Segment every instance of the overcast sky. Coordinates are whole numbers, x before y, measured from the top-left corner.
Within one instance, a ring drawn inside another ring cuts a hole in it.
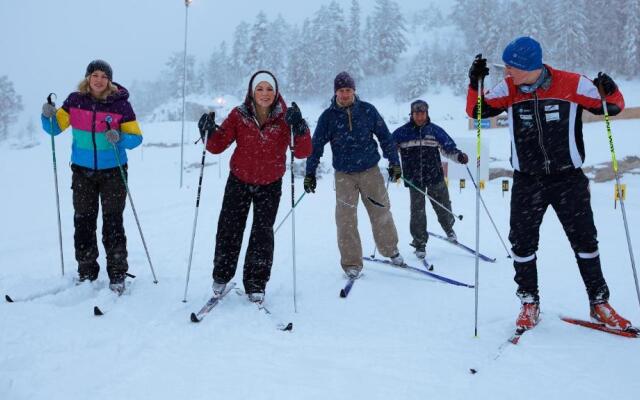
[[[27,108],[39,107],[49,92],[56,92],[62,101],[83,77],[86,66],[92,59],[103,58],[113,66],[114,80],[129,87],[134,79],[150,79],[157,75],[171,52],[183,50],[184,42],[185,0],[0,0],[0,53],[2,57],[0,75],[8,75]],[[329,0],[307,1],[297,0],[247,1],[239,0],[194,0],[189,8],[188,52],[202,59],[222,40],[230,40],[235,27],[242,19],[252,24],[259,10],[264,10],[270,20],[280,14],[293,23],[298,23],[315,12],[323,4],[328,4]],[[399,4],[403,11],[422,9],[433,3],[447,4],[451,2],[440,0],[399,0]],[[360,0],[363,16],[373,10],[374,0]],[[340,1],[347,14],[351,1]]]

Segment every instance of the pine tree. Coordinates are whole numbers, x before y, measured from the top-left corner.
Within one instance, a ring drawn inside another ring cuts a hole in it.
[[[250,71],[245,62],[249,49],[249,41],[250,25],[243,21],[237,25],[234,31],[231,55],[231,63],[234,73],[234,81],[239,81],[243,79],[247,79]]]
[[[317,89],[324,93],[335,75],[337,61],[336,57],[335,40],[333,33],[333,23],[331,20],[331,15],[327,6],[323,5],[315,14],[310,26],[312,39],[311,44],[314,74],[318,80],[318,85]]]
[[[184,52],[174,52],[165,63],[165,70],[162,75],[165,79],[163,80],[167,86],[167,92],[170,97],[181,97],[183,92],[183,74],[185,62],[184,56]],[[197,92],[197,83],[195,71],[195,57],[192,55],[188,55],[186,59],[186,65],[187,69],[185,95],[188,95]]]
[[[562,15],[565,23],[562,29],[555,33],[558,40],[558,44],[557,48],[560,53],[561,68],[575,71],[587,68],[591,61],[587,36],[587,29],[588,21],[585,14],[586,6],[585,0],[575,0],[571,2],[561,3]]]
[[[269,23],[268,32],[268,42],[267,47],[269,54],[265,67],[270,71],[276,75],[274,76],[284,78],[284,73],[286,65],[286,54],[288,53],[289,39],[288,32],[290,28],[289,25],[279,13],[275,20]],[[280,83],[284,84],[283,79],[278,78]]]
[[[624,39],[622,43],[621,50],[623,58],[622,63],[625,75],[630,78],[637,78],[640,74],[640,0],[627,0],[625,7],[627,14],[627,19],[623,28],[624,34]]]
[[[13,82],[9,80],[8,76],[0,76],[0,109],[2,109],[2,113],[0,113],[0,141],[7,139],[9,135],[9,128],[17,119],[17,114],[23,110],[22,100],[21,96],[17,94],[14,88]]]
[[[372,19],[371,31],[372,47],[372,59],[375,60],[375,70],[383,74],[389,73],[393,71],[401,55],[407,48],[407,41],[404,35],[406,31],[405,24],[405,18],[400,12],[398,4],[391,0],[376,0],[375,10]]]
[[[360,17],[360,6],[358,0],[352,0],[351,4],[349,20],[348,33],[345,41],[346,47],[346,69],[356,81],[360,80],[364,75],[364,73],[361,62],[363,54],[361,42]]]
[[[291,51],[289,58],[288,73],[288,83],[287,88],[293,95],[308,96],[318,93],[314,90],[315,85],[318,81],[313,63],[314,63],[314,57],[312,44],[313,38],[311,30],[311,22],[305,18],[300,35]]]
[[[245,64],[249,69],[251,71],[256,71],[262,69],[267,69],[270,58],[270,50],[268,46],[269,37],[268,22],[266,15],[262,10],[257,15],[254,23],[251,28],[248,51],[245,57]]]
[[[212,53],[206,66],[204,74],[206,81],[206,85],[209,91],[218,94],[223,94],[231,92],[238,82],[234,80],[235,76],[228,54],[227,44],[223,40],[217,50]]]

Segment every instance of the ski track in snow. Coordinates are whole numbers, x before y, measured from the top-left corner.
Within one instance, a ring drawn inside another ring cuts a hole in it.
[[[474,290],[435,282],[408,272],[365,261],[364,274],[345,300],[337,295],[346,282],[339,265],[334,219],[335,196],[331,174],[318,179],[318,193],[305,196],[296,211],[298,314],[293,314],[291,234],[290,220],[277,233],[273,273],[267,288],[267,305],[277,320],[294,322],[293,332],[281,332],[242,297],[231,293],[199,324],[190,323],[189,314],[198,310],[210,295],[214,237],[231,151],[215,157],[208,152],[203,188],[187,304],[182,303],[199,170],[190,168],[184,175],[185,186],[179,190],[179,148],[145,147],[129,152],[129,183],[159,282],[154,284],[129,203],[125,212],[130,271],[137,276],[130,292],[117,299],[108,289],[102,245],[100,282],[21,302],[0,304],[0,397],[9,400],[90,398],[169,399],[253,398],[268,399],[407,399],[530,398],[629,399],[639,392],[640,342],[562,323],[559,314],[588,319],[588,302],[572,251],[555,214],[547,212],[542,228],[538,258],[542,316],[540,324],[522,337],[518,346],[506,346],[495,361],[498,349],[512,333],[519,308],[511,264],[487,217],[481,214],[481,252],[497,258],[496,263],[480,263],[479,337],[474,337]],[[0,290],[18,299],[68,284],[75,273],[69,160],[71,135],[67,132],[56,138],[66,277],[61,279],[49,139],[43,133],[40,145],[23,151],[0,146],[2,230],[0,244]],[[640,316],[620,210],[613,208],[613,182],[591,184],[604,273],[612,293],[611,303],[623,315],[640,325]],[[446,243],[431,239],[426,248],[436,273],[465,282],[474,283],[474,257]],[[454,182],[450,189],[454,211],[466,217],[454,225],[460,241],[472,247],[475,242],[475,194],[470,181],[461,193]],[[400,249],[408,265],[421,266],[409,247],[409,192],[400,185],[389,185],[392,210],[400,238]],[[508,234],[509,193],[502,197],[500,179],[489,182],[482,194],[505,241]],[[626,206],[634,248],[640,246],[640,176],[628,174],[623,177],[628,192]],[[603,122],[584,125],[588,166],[609,160],[609,150]],[[640,154],[636,121],[613,121],[612,126],[618,158]],[[179,123],[142,124],[145,144],[179,141]],[[483,131],[483,139],[491,143],[491,156],[508,162],[509,141],[506,129]],[[456,139],[475,137],[463,118],[437,122]],[[364,255],[370,255],[374,246],[365,209],[359,206],[359,223]],[[290,183],[286,173],[277,223],[290,208]],[[463,110],[463,99],[441,97],[442,104],[430,102],[434,110],[448,107]],[[386,117],[401,112],[391,100],[372,101]],[[185,144],[185,165],[200,161],[201,147]],[[299,104],[313,127],[322,107],[317,104]],[[433,210],[427,205],[429,229],[441,233]],[[241,286],[241,272],[248,229],[235,280]],[[197,138],[195,123],[187,123],[186,138]],[[296,199],[302,192],[302,179],[296,179]],[[328,145],[322,161],[330,165],[331,153]],[[96,304],[106,315],[92,316]],[[222,161],[222,179],[217,173]]]

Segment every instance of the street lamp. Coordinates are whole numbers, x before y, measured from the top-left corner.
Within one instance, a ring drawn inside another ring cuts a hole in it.
[[[183,181],[184,149],[184,136],[185,114],[185,106],[186,86],[187,64],[187,43],[188,21],[188,10],[190,3],[191,5],[192,0],[184,0],[185,8],[185,24],[184,43],[183,66],[183,74],[182,97],[182,119],[181,140],[180,147],[181,151],[180,160],[180,189],[182,186]]]

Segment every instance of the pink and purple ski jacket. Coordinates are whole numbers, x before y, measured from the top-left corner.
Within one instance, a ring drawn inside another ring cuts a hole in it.
[[[121,165],[127,164],[127,158],[125,149],[133,149],[142,143],[142,135],[135,114],[128,100],[129,94],[125,88],[116,84],[119,90],[103,101],[97,100],[88,94],[77,92],[70,94],[58,111],[51,127],[51,120],[42,116],[43,129],[50,135],[57,135],[70,126],[72,127],[73,142],[71,160],[72,164],[91,169],[100,170],[118,167],[117,159],[112,145],[107,141],[105,132],[109,129],[105,120],[109,115],[111,118],[110,127],[119,131],[122,139],[115,145]]]

